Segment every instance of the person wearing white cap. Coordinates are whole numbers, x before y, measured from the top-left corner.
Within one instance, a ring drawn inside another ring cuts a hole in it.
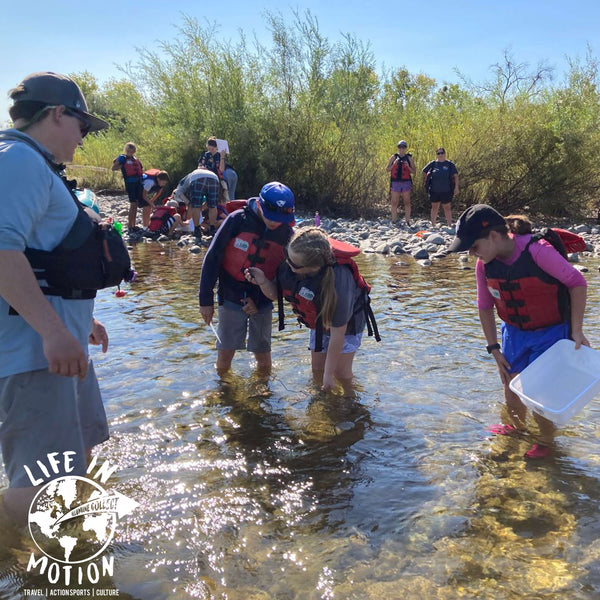
[[[4,511],[19,524],[24,523],[31,502],[42,482],[66,475],[84,475],[86,471],[86,452],[108,438],[108,427],[97,380],[87,350],[88,343],[99,344],[105,352],[109,340],[105,328],[93,318],[93,294],[79,293],[87,290],[59,290],[60,295],[32,269],[30,251],[46,251],[54,261],[54,250],[61,245],[82,213],[61,177],[64,162],[72,162],[74,153],[88,133],[108,127],[108,123],[90,113],[80,87],[67,76],[48,72],[32,73],[8,94],[14,103],[9,110],[15,128],[0,132],[0,175],[3,190],[0,212],[0,442],[9,485],[2,498]],[[52,453],[61,458],[55,472],[38,478],[27,471]]]

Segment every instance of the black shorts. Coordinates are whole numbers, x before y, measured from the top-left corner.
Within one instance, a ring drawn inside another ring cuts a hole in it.
[[[143,198],[143,186],[141,181],[134,181],[132,182],[125,182],[125,186],[129,199],[129,203],[137,203],[140,208],[150,205]]]
[[[453,198],[453,192],[429,192],[429,200],[433,203],[439,203],[446,204],[451,202]]]

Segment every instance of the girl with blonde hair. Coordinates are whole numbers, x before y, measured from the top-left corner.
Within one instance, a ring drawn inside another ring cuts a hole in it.
[[[346,390],[353,377],[352,365],[355,354],[360,345],[366,321],[367,293],[357,282],[351,265],[337,263],[327,235],[317,227],[301,229],[293,235],[286,249],[286,260],[279,268],[275,281],[269,281],[261,270],[255,267],[247,269],[246,276],[248,280],[260,286],[263,293],[273,300],[278,297],[278,286],[283,297],[290,303],[299,320],[309,327],[312,370],[315,376],[322,379],[324,389],[333,389],[337,378]]]

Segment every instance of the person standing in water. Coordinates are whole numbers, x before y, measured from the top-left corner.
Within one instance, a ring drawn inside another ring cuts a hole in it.
[[[214,289],[218,280],[218,310],[217,369],[220,374],[230,369],[236,350],[245,349],[254,353],[259,371],[269,371],[271,367],[272,302],[258,288],[247,281],[245,277],[246,268],[260,263],[270,277],[274,277],[277,269],[284,260],[284,249],[292,234],[295,198],[291,190],[280,182],[271,182],[263,186],[258,197],[249,199],[246,206],[229,214],[216,233],[203,261],[199,293],[200,312],[205,324],[211,325],[214,314]]]
[[[586,279],[549,242],[532,236],[531,221],[520,215],[512,215],[505,218],[488,205],[479,204],[470,207],[459,218],[456,235],[449,248],[450,252],[467,251],[478,259],[476,264],[477,298],[479,317],[487,345],[486,349],[495,359],[503,386],[509,422],[490,427],[490,432],[501,435],[511,435],[526,429],[526,407],[508,385],[511,380],[553,344],[562,339],[573,339],[576,349],[589,344],[583,332],[583,319],[586,301]],[[554,423],[534,412],[540,432],[539,441],[524,455],[531,460],[551,456],[555,430]],[[498,343],[494,307],[502,322],[502,344]]]
[[[353,360],[360,345],[367,318],[371,316],[367,285],[350,263],[342,264],[336,258],[327,235],[321,229],[312,227],[295,232],[286,250],[286,261],[278,269],[276,281],[272,281],[257,267],[249,268],[246,274],[248,280],[260,286],[263,293],[272,300],[278,298],[278,286],[284,298],[290,302],[300,321],[310,329],[309,340],[312,370],[317,381],[322,379],[323,388],[327,390],[335,387],[335,379],[339,380],[346,391],[350,389],[353,376]]]

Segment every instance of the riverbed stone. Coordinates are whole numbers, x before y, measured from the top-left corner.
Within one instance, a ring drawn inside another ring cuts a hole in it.
[[[201,253],[202,249],[201,247],[197,245],[194,245],[189,248],[189,252],[193,254],[196,254]]]
[[[437,233],[432,233],[427,237],[425,241],[429,244],[439,245],[443,245],[446,243],[444,237],[441,235]]]
[[[413,251],[412,255],[415,260],[421,260],[428,259],[429,257],[429,252],[424,248],[420,248]]]

